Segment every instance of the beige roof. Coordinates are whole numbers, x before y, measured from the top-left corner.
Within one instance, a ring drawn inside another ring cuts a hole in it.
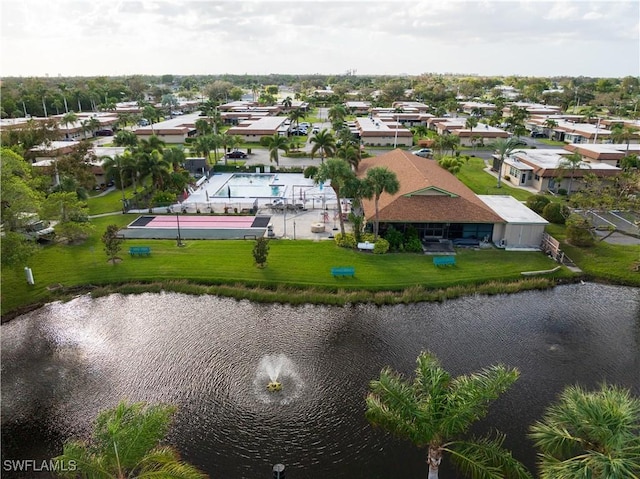
[[[377,166],[386,167],[395,173],[400,183],[400,191],[394,195],[383,193],[379,201],[379,219],[384,222],[449,223],[504,223],[503,219],[495,213],[468,188],[453,175],[441,167],[433,160],[423,158],[404,150],[396,149],[379,156],[362,160],[358,170],[358,176],[365,177],[367,169]],[[362,204],[366,219],[371,220],[375,215],[374,200],[363,199]]]

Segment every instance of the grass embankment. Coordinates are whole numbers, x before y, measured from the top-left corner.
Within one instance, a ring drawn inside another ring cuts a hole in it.
[[[256,268],[252,255],[253,241],[188,241],[185,247],[177,247],[174,240],[126,240],[120,255],[123,261],[114,265],[107,261],[100,238],[107,225],[113,223],[124,226],[137,215],[118,215],[94,219],[95,232],[83,245],[55,245],[44,247],[30,261],[36,283],[33,287],[26,284],[24,272],[4,270],[2,277],[2,316],[19,308],[56,299],[61,291],[88,286],[120,285],[124,283],[162,283],[162,288],[180,291],[205,292],[266,301],[307,302],[338,304],[355,301],[386,303],[441,299],[477,292],[476,285],[503,282],[523,281],[518,289],[547,287],[552,284],[549,279],[522,280],[521,271],[550,270],[555,264],[544,255],[536,252],[508,252],[495,249],[478,251],[458,250],[456,267],[436,268],[429,256],[417,254],[398,254],[376,255],[339,248],[332,241],[280,240],[272,241],[267,268]],[[355,266],[356,278],[333,278],[330,273],[331,266]],[[131,258],[128,253],[129,246],[151,246],[151,257]],[[516,292],[513,286],[493,286],[480,290],[487,293]],[[186,283],[220,286],[225,287],[189,288]],[[554,278],[572,276],[567,270],[553,275]],[[50,292],[50,286],[61,284],[64,289]],[[448,294],[433,290],[453,288]],[[140,290],[154,290],[145,284]]]
[[[627,285],[640,286],[640,245],[616,245],[598,240],[594,246],[586,248],[576,247],[566,242],[566,228],[562,225],[549,225],[546,230],[555,238],[561,242],[561,248],[569,258],[577,264],[587,277],[599,279]]]

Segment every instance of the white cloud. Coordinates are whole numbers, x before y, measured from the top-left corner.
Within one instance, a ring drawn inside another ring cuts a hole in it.
[[[164,0],[160,1],[3,0],[1,4],[1,75],[73,74],[77,75],[153,73],[341,73],[353,67],[360,73],[382,74],[417,73],[432,71],[488,74],[621,76],[638,74],[640,2],[634,1],[472,1],[450,0],[428,1],[252,1]]]

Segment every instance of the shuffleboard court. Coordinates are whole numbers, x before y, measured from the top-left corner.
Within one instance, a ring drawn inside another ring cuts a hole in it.
[[[271,218],[270,216],[250,216],[164,215],[142,215],[132,222],[121,233],[125,238],[154,239],[173,239],[179,235],[182,239],[241,239],[257,237],[264,235]]]

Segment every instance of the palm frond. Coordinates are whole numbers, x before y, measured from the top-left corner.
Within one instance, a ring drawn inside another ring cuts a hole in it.
[[[177,452],[171,447],[166,446],[159,447],[150,452],[140,463],[140,471],[137,476],[137,479],[205,479],[209,476],[203,473],[193,466],[181,461]]]
[[[496,399],[510,387],[519,378],[519,372],[515,369],[506,367],[502,365],[494,365],[476,373],[460,376],[454,379],[451,384],[447,404],[443,413],[443,429],[450,437],[467,431],[472,423],[486,416],[490,403]]]
[[[397,373],[386,367],[381,372],[379,380],[371,381],[370,386],[371,392],[366,399],[367,407],[366,417],[372,424],[380,426],[399,436],[408,438],[414,441],[419,439],[416,435],[417,429],[415,424],[418,417],[417,403],[410,385]],[[429,438],[419,440],[419,445],[428,443]]]
[[[454,464],[466,477],[477,479],[532,479],[532,476],[523,465],[512,456],[511,452],[503,447],[504,435],[496,433],[495,436],[488,436],[467,441],[457,441],[449,444],[446,449],[451,455],[451,459]]]
[[[577,386],[568,386],[561,394],[557,402],[548,407],[542,419],[531,426],[530,436],[539,452],[539,463],[542,476],[546,478],[556,477],[562,479],[576,473],[573,477],[634,478],[640,477],[640,400],[631,396],[630,391],[614,386],[604,384],[598,391],[588,392]]]
[[[72,441],[65,444],[63,450],[63,454],[53,459],[64,466],[57,473],[58,477],[73,479],[77,478],[79,473],[82,473],[82,477],[89,477],[93,479],[113,479],[111,464],[100,454],[96,454],[84,443],[77,441]]]

